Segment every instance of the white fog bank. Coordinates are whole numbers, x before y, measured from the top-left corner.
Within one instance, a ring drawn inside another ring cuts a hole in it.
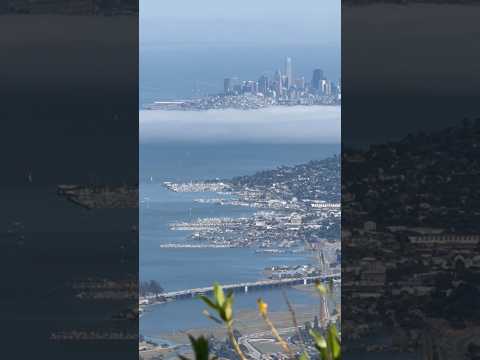
[[[294,107],[272,107],[256,110],[233,110],[181,111],[145,110],[140,111],[140,143],[185,142],[203,142],[207,143],[220,142],[284,143],[340,143],[341,129],[341,106],[296,106]]]

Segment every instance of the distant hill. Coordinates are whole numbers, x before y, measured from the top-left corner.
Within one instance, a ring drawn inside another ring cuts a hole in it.
[[[313,161],[303,164],[289,167],[283,166],[273,170],[260,171],[253,175],[236,177],[228,181],[235,187],[240,187],[247,186],[253,188],[271,188],[275,186],[284,190],[282,192],[301,200],[307,199],[312,200],[321,200],[331,202],[340,202],[340,157],[334,156],[326,159]]]

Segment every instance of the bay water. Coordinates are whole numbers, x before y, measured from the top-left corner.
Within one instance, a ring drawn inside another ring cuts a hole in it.
[[[199,193],[173,193],[162,186],[163,181],[184,181],[233,177],[252,174],[261,170],[272,169],[282,165],[294,165],[339,154],[340,145],[328,144],[196,144],[173,143],[169,144],[141,144],[140,152],[140,280],[157,280],[166,291],[209,286],[215,281],[225,284],[259,280],[265,277],[263,271],[266,266],[312,263],[316,260],[305,254],[277,255],[255,254],[255,250],[248,248],[168,249],[160,248],[160,244],[185,242],[190,232],[170,230],[171,223],[209,217],[242,217],[251,216],[255,210],[246,207],[224,206],[194,202],[195,199],[213,197],[217,194]],[[210,321],[201,314],[204,305],[195,299],[186,299],[150,307],[140,320],[140,333],[155,339],[162,333],[209,326]],[[280,289],[269,289],[236,295],[235,309],[252,309],[256,307],[256,300],[260,295],[268,301],[272,310],[287,310]],[[287,289],[288,298],[295,304],[318,304],[318,298],[307,292]]]

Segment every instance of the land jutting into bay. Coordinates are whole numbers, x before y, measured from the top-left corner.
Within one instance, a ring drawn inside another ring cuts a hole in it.
[[[289,251],[299,251],[319,249],[338,249],[340,229],[340,160],[335,156],[330,158],[291,167],[281,167],[271,170],[259,172],[250,176],[237,177],[227,180],[194,181],[186,183],[165,182],[164,186],[172,191],[198,193],[203,192],[216,193],[215,197],[198,199],[197,202],[249,207],[257,210],[252,217],[232,218],[204,218],[170,224],[172,230],[192,232],[188,239],[195,244],[207,244],[211,246],[246,247],[254,247],[260,251],[267,251],[271,253]]]

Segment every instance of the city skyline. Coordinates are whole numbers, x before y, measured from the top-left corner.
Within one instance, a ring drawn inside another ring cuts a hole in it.
[[[312,70],[310,80],[300,73],[295,72],[294,62],[290,56],[285,56],[283,70],[278,67],[273,76],[268,77],[268,72],[264,72],[256,79],[251,77],[243,78],[236,76],[227,77],[223,79],[223,89],[218,90],[218,84],[213,92],[203,93],[198,90],[196,79],[192,95],[171,99],[154,94],[152,101],[143,105],[143,109],[154,110],[191,110],[232,109],[252,110],[271,106],[326,105],[339,105],[341,101],[341,80],[335,81],[330,80],[322,69],[317,67]]]
[[[242,79],[237,76],[233,76],[224,78],[223,86],[223,93],[226,95],[238,95],[246,93],[258,93],[275,98],[290,98],[291,92],[305,92],[316,95],[336,96],[341,94],[341,82],[339,78],[336,82],[329,79],[321,68],[317,68],[313,69],[310,82],[302,73],[295,74],[294,70],[292,57],[285,56],[283,72],[278,67],[271,79],[265,71],[257,80],[251,79]]]
[[[176,99],[217,93],[223,89],[223,78],[236,76],[243,79],[256,79],[263,74],[271,77],[278,66],[284,71],[284,59],[286,55],[292,58],[294,73],[301,73],[310,81],[310,71],[317,66],[321,67],[330,78],[336,80],[341,76],[340,61],[341,55],[340,32],[340,5],[337,1],[329,0],[322,2],[322,6],[311,0],[302,0],[296,3],[286,3],[281,6],[271,0],[259,3],[251,0],[240,3],[228,3],[217,0],[210,0],[200,3],[190,0],[181,0],[174,3],[160,3],[154,0],[144,0],[140,7],[140,60],[140,104],[144,105],[159,99]],[[302,19],[301,24],[296,19]]]

